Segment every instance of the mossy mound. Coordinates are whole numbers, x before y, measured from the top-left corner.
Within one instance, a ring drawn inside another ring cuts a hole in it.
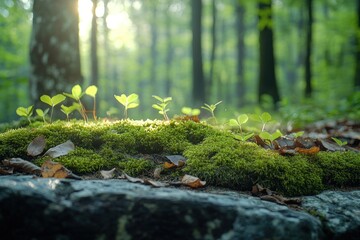
[[[160,164],[144,158],[140,158],[135,156],[150,154],[170,155],[177,154],[183,155],[188,159],[185,167],[177,170],[173,174],[175,178],[181,173],[187,173],[198,177],[211,185],[241,190],[249,190],[256,183],[289,196],[314,194],[331,187],[341,187],[360,186],[360,154],[352,152],[321,152],[315,155],[300,155],[285,157],[275,152],[261,148],[253,143],[237,141],[229,132],[217,130],[210,126],[190,121],[181,122],[173,121],[169,122],[157,121],[129,121],[86,123],[80,121],[68,122],[59,121],[52,124],[34,124],[27,127],[14,130],[10,130],[0,134],[0,160],[13,157],[19,157],[33,161],[40,166],[46,157],[33,158],[26,155],[26,147],[36,136],[43,135],[48,143],[46,149],[53,147],[70,139],[76,147],[74,151],[65,156],[54,159],[77,174],[83,174],[92,173],[102,169],[109,169],[113,167],[124,171],[132,176],[146,175],[151,177],[154,169]]]

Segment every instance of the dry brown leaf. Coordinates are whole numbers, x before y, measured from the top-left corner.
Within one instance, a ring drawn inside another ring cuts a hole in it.
[[[107,171],[103,170],[100,171],[100,173],[104,179],[109,179],[114,178],[114,173],[116,169],[117,168],[113,168],[113,169]]]
[[[144,182],[145,184],[150,185],[154,187],[165,187],[169,185],[170,184],[168,184],[161,182],[150,180],[146,180],[148,179],[144,180]]]
[[[40,175],[41,171],[40,167],[39,167],[32,163],[28,161],[24,160],[20,158],[12,158],[10,159],[6,159],[2,161],[3,165],[6,166],[14,168],[14,170],[25,173],[35,174]]]
[[[62,164],[48,160],[42,164],[41,170],[41,174],[43,178],[66,178],[81,179],[80,177],[74,174],[69,170],[62,165]]]
[[[137,183],[144,183],[144,180],[143,179],[131,177],[125,173],[123,173],[127,180],[131,182],[135,183],[139,182]]]
[[[28,145],[27,150],[27,154],[30,156],[37,156],[41,154],[43,152],[46,145],[46,141],[44,136],[39,136],[32,140],[32,142]]]
[[[173,163],[169,162],[164,162],[163,166],[166,170],[167,169],[175,168],[177,166]]]
[[[205,181],[201,181],[199,178],[189,175],[184,175],[182,179],[181,180],[182,184],[188,186],[192,188],[198,188],[203,187],[207,184],[206,183]]]
[[[13,173],[14,168],[10,167],[11,168],[4,168],[0,166],[0,175],[12,175]]]
[[[180,155],[169,155],[165,157],[167,158],[167,159],[171,161],[171,163],[175,164],[178,167],[184,166],[187,159],[184,156]]]
[[[308,149],[306,148],[298,148],[300,147],[295,148],[295,151],[302,154],[311,155],[317,154],[320,150],[320,148],[316,146],[314,146]]]
[[[47,155],[53,158],[55,158],[61,156],[66,155],[70,152],[74,150],[75,148],[74,144],[70,141],[72,140],[69,140],[65,142],[52,148],[48,149],[48,151],[43,155]]]
[[[345,148],[340,146],[335,143],[333,143],[323,139],[318,139],[318,141],[317,141],[322,148],[329,151],[344,151],[345,149]]]

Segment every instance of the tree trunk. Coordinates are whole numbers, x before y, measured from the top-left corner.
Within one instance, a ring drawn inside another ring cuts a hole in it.
[[[262,101],[262,96],[267,95],[271,96],[275,107],[280,100],[276,79],[275,70],[274,47],[273,38],[272,21],[271,0],[267,1],[262,1],[258,4],[259,12],[260,34],[259,32],[260,52],[260,58],[259,56],[260,64],[259,63],[260,71],[259,78],[258,95],[258,100],[261,105]]]
[[[217,42],[216,31],[217,11],[216,4],[216,0],[212,0],[212,20],[211,37],[212,43],[211,47],[210,66],[210,72],[207,87],[207,96],[209,99],[212,95],[212,92],[214,80],[214,72],[216,53],[216,46]]]
[[[306,35],[306,43],[305,64],[305,96],[306,98],[310,98],[312,94],[311,75],[311,58],[312,38],[312,29],[313,19],[312,0],[306,0],[307,18],[308,16]]]
[[[236,16],[236,20],[235,25],[237,36],[237,56],[236,79],[236,93],[237,101],[236,103],[238,107],[240,107],[244,106],[245,92],[244,70],[245,48],[244,40],[245,34],[245,27],[244,20],[245,9],[243,5],[240,1],[235,1]]]
[[[158,36],[157,9],[157,5],[156,3],[152,3],[150,4],[152,13],[151,20],[150,28],[151,38],[151,45],[150,49],[151,63],[150,68],[151,66],[150,73],[150,92],[157,95],[163,95],[156,90],[160,89],[156,87],[157,80],[157,76],[158,56]]]
[[[192,87],[192,97],[194,106],[201,105],[205,102],[205,86],[203,69],[202,50],[201,36],[202,32],[201,29],[202,20],[201,22],[202,14],[202,0],[191,0],[192,8],[192,63],[193,71],[192,69],[193,74]]]
[[[356,39],[356,51],[355,55],[356,59],[355,74],[354,84],[355,90],[360,90],[360,38],[359,34],[360,30],[360,0],[357,0],[357,20]]]
[[[172,26],[170,8],[171,4],[169,4],[169,6],[166,12],[166,24],[165,22],[166,31],[167,48],[166,63],[166,73],[165,92],[165,96],[171,96],[172,80],[172,66],[174,55],[174,51],[172,35],[171,26]]]
[[[98,2],[98,0],[92,0],[92,5],[93,3],[92,10],[92,15],[91,34],[90,46],[91,60],[91,76],[90,85],[94,85],[98,86],[98,61],[97,34],[97,23],[96,10]]]
[[[83,80],[81,74],[79,44],[79,30],[78,26],[79,22],[78,11],[78,0],[72,0],[50,1],[46,0],[34,0],[33,7],[33,27],[30,45],[30,62],[31,66],[30,85],[30,92],[31,100],[37,107],[40,103],[39,97],[44,94],[53,95],[66,91],[70,91],[73,84],[81,84]]]

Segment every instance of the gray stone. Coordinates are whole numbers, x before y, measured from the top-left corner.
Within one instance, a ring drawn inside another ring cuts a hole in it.
[[[318,195],[305,197],[303,199],[303,207],[308,210],[312,210],[319,215],[323,222],[325,231],[327,232],[328,236],[334,239],[360,239],[360,191],[343,192],[337,191],[327,191]]]
[[[131,183],[121,180],[90,180],[84,181],[35,178],[27,176],[9,176],[0,178],[0,227],[1,239],[326,239],[321,220],[305,212],[298,211],[253,197],[233,192],[224,192],[224,194],[216,194],[172,188],[153,188],[149,186]],[[310,204],[311,198],[306,200]]]

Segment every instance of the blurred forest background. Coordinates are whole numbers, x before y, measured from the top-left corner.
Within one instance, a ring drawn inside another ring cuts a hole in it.
[[[360,0],[354,0],[184,0],[1,0],[0,5],[0,122],[5,122],[19,118],[15,112],[17,106],[39,105],[39,97],[43,94],[53,95],[64,92],[70,92],[73,85],[80,84],[85,88],[94,83],[98,88],[98,117],[122,117],[122,108],[113,95],[136,93],[140,95],[140,107],[130,112],[130,117],[135,119],[161,118],[151,106],[155,101],[151,96],[174,97],[170,106],[170,116],[181,113],[181,106],[199,107],[205,103],[212,104],[222,101],[218,108],[220,114],[226,118],[241,113],[253,113],[258,110],[277,111],[283,119],[308,122],[322,118],[337,117],[360,119]]]

